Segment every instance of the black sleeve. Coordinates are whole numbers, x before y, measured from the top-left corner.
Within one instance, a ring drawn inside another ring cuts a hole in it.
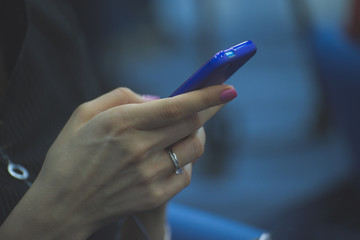
[[[7,74],[5,75],[10,75],[15,64],[23,42],[25,36],[26,28],[26,17],[25,4],[23,0],[0,0],[0,41],[2,52],[3,65]]]

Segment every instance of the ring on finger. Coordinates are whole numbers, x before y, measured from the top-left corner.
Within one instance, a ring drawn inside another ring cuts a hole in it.
[[[172,160],[175,167],[175,171],[176,175],[184,174],[183,173],[183,168],[180,167],[178,161],[178,160],[176,155],[171,148],[168,148],[168,152],[171,159]]]

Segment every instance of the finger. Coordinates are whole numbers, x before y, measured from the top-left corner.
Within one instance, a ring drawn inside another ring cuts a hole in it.
[[[179,192],[190,184],[191,180],[192,169],[191,164],[186,165],[184,168],[184,173],[180,175],[173,174],[165,178],[155,180],[150,184],[142,184],[135,187],[129,190],[126,196],[129,199],[125,199],[129,202],[126,209],[121,209],[124,204],[124,201],[118,202],[113,204],[120,207],[119,212],[131,210],[135,212],[141,212],[141,211],[153,209],[165,203]]]
[[[199,113],[195,114],[189,118],[185,119],[174,124],[153,130],[141,132],[144,139],[149,139],[150,143],[153,147],[152,151],[157,151],[171,146],[175,143],[188,136],[196,131],[200,128],[215,114],[225,105],[220,105],[202,111]]]
[[[226,85],[218,85],[180,95],[170,98],[162,99],[142,104],[132,105],[128,107],[126,112],[122,111],[121,116],[134,124],[132,125],[138,129],[152,129],[169,125],[175,122],[188,118],[194,114],[211,107],[223,104],[232,100],[237,96],[236,91],[232,86]]]
[[[177,143],[171,147],[172,151],[176,154],[178,161],[179,167],[183,167],[196,160],[202,156],[204,152],[205,142],[206,141],[205,132],[203,128],[201,128],[193,134],[182,140]],[[168,168],[170,172],[175,172],[175,167],[172,161],[168,161],[169,163],[169,168]],[[169,158],[171,159],[168,152],[166,152]]]
[[[191,164],[187,164],[189,165],[184,166],[184,173],[180,175],[173,174],[171,175],[167,178],[162,181],[159,182],[159,188],[164,190],[165,196],[165,201],[168,201],[182,190],[188,186],[189,186],[191,182],[192,168]]]
[[[135,93],[131,90],[127,88],[117,88],[95,99],[85,103],[81,105],[77,110],[76,116],[82,121],[85,122],[89,120],[100,113],[117,106],[132,103],[141,103],[146,101],[139,95]]]
[[[205,142],[205,133],[203,128],[200,129],[188,137],[183,139],[175,144],[171,148],[173,153],[175,154],[178,161],[179,167],[183,167],[194,161],[203,155]],[[150,178],[156,179],[160,178],[163,179],[176,172],[175,165],[170,155],[169,151],[166,149],[161,151],[152,158],[145,162],[142,167],[144,171],[147,170],[153,177]]]
[[[203,150],[203,152],[200,156],[200,157],[194,159],[191,163],[192,166],[194,166],[199,159],[203,155],[205,151],[206,135],[204,128],[203,126],[200,130],[202,131],[201,136],[203,140],[204,145]]]

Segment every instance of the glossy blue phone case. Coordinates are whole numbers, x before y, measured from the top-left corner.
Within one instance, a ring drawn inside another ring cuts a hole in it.
[[[209,86],[222,84],[244,64],[256,53],[256,48],[255,44],[251,41],[246,41],[227,49],[219,52],[186,81],[169,96],[170,97],[174,96]]]

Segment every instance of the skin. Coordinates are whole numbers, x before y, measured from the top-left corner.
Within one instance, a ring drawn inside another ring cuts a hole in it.
[[[0,228],[0,239],[85,239],[98,229],[121,218],[136,214],[144,224],[152,239],[162,239],[164,234],[165,210],[165,203],[191,183],[191,163],[203,154],[205,141],[205,134],[202,127],[230,98],[224,99],[224,93],[236,92],[231,86],[220,85],[180,95],[175,97],[151,101],[146,101],[130,90],[125,88],[116,89],[98,98],[83,104],[77,108],[49,150],[40,173],[31,187]],[[174,174],[174,167],[166,150],[170,145],[178,157],[180,166],[184,167],[184,174],[178,176]],[[136,233],[133,223],[127,219],[123,239],[141,239]]]

